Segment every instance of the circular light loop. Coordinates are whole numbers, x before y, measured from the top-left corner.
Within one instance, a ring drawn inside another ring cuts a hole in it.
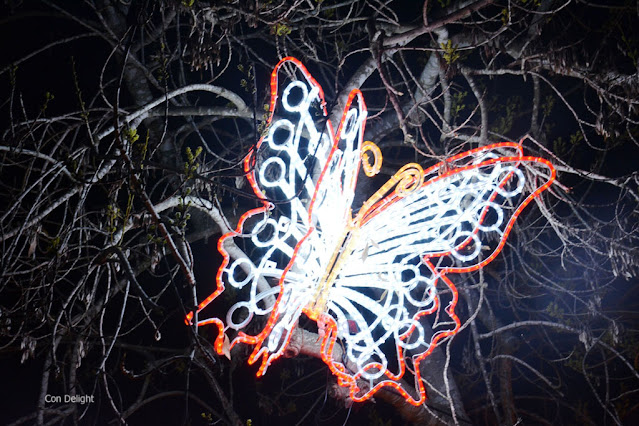
[[[293,123],[286,119],[281,119],[274,122],[268,134],[268,141],[269,147],[275,150],[282,150],[292,148],[291,143],[293,141],[295,130]],[[283,128],[288,134],[286,140],[281,143],[276,142],[275,132]]]
[[[279,240],[278,233],[278,223],[271,218],[265,217],[263,220],[256,224],[251,239],[255,246],[260,247],[267,247],[275,245],[276,241]],[[270,238],[263,240],[259,238],[262,233],[269,234],[264,232],[268,226],[272,227],[272,233],[270,234]]]
[[[407,350],[411,350],[416,348],[425,343],[424,338],[425,334],[423,326],[417,321],[410,321],[412,322],[408,325],[409,331],[412,327],[412,331],[407,335],[405,339],[397,338],[397,343],[402,347]],[[412,343],[408,342],[413,339],[415,339]],[[417,338],[414,337],[417,331]]]
[[[357,357],[356,364],[357,365],[362,377],[368,380],[374,380],[379,378],[383,376],[387,369],[388,362],[385,356],[378,348],[373,351],[364,352]],[[377,362],[375,367],[377,367],[379,371],[372,373],[370,372],[371,368],[365,370],[365,367],[371,364],[370,360],[374,355],[378,356],[381,360],[381,362]]]
[[[414,306],[421,308],[427,307],[432,307],[432,306],[436,299],[437,293],[433,280],[421,280],[417,283],[425,283],[426,287],[424,291],[421,293],[421,297],[419,300],[413,297],[410,290],[419,289],[421,286],[416,285],[411,288],[408,288],[405,294],[406,299]]]
[[[229,309],[227,313],[226,320],[228,327],[237,330],[243,328],[249,324],[253,317],[253,313],[250,306],[249,302],[238,302]],[[233,319],[233,315],[235,311],[242,308],[246,308],[248,312],[247,317],[243,320],[237,324]]]
[[[283,93],[282,98],[282,104],[285,109],[290,112],[300,112],[305,111],[308,107],[307,102],[308,94],[308,90],[307,85],[298,80],[290,83],[286,88]],[[303,93],[301,97],[300,96],[300,101],[293,105],[289,103],[289,98],[291,91],[295,88],[299,88]]]
[[[500,227],[503,222],[504,214],[503,210],[500,206],[495,203],[491,202],[485,202],[477,206],[478,213],[478,217],[476,223],[477,228],[483,232],[496,231],[500,231]],[[493,209],[497,216],[497,218],[492,224],[488,225],[484,225],[485,216],[490,213],[490,209]]]
[[[283,181],[287,170],[286,165],[283,160],[279,157],[269,157],[262,165],[259,171],[259,179],[262,185],[269,188],[282,186]],[[276,179],[270,180],[266,177],[266,171],[269,167],[270,165],[272,170],[275,166],[275,168],[280,169]]]
[[[505,182],[510,182],[514,175],[517,179],[517,184],[516,188],[511,191],[506,190],[500,186],[496,186],[495,190],[500,196],[507,197],[512,197],[521,193],[525,182],[525,177],[522,171],[514,166],[503,167],[503,171],[508,173],[508,179],[500,179]]]
[[[463,247],[458,247],[452,250],[451,253],[456,259],[463,261],[469,261],[475,259],[479,255],[482,246],[481,242],[476,234],[471,232],[466,231],[462,231],[456,235],[457,239],[461,237],[465,237]],[[461,254],[458,250],[464,248],[469,247],[470,241],[467,241],[467,239],[471,239],[474,246],[472,253],[465,255]]]
[[[419,269],[417,265],[409,264],[404,264],[401,268],[396,271],[397,277],[397,282],[401,283],[405,286],[409,286],[414,284],[419,281],[420,273]],[[403,277],[406,272],[412,274],[411,278],[407,280]]]
[[[239,258],[233,262],[227,270],[228,281],[230,285],[236,288],[240,289],[244,287],[247,283],[251,281],[254,275],[254,270],[255,266],[253,264],[249,259],[243,258]],[[238,267],[240,267],[243,263],[249,271],[242,271],[246,273],[246,277],[241,281],[237,281],[235,277],[235,272]]]

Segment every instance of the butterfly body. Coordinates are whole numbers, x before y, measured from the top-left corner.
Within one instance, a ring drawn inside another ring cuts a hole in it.
[[[328,294],[330,288],[333,284],[338,273],[342,265],[348,258],[352,252],[353,246],[357,232],[347,230],[344,234],[341,243],[337,244],[330,259],[323,275],[318,284],[312,300],[304,311],[310,319],[316,320],[325,312]]]
[[[217,289],[186,317],[189,323],[217,325],[218,333],[214,348],[222,355],[226,336],[234,335],[230,347],[241,343],[254,346],[248,362],[261,361],[257,375],[263,375],[270,364],[284,353],[303,314],[317,323],[321,341],[321,357],[356,402],[366,400],[384,386],[396,389],[412,404],[419,405],[426,399],[419,363],[430,354],[440,340],[455,333],[461,324],[455,312],[458,291],[446,274],[474,271],[492,260],[500,252],[519,212],[552,183],[555,171],[546,160],[524,156],[521,145],[513,143],[492,144],[454,156],[425,170],[415,162],[405,165],[353,214],[353,197],[361,163],[367,176],[381,165],[381,151],[363,139],[366,108],[360,91],[352,91],[336,132],[328,120],[323,128],[316,115],[328,116],[321,88],[299,61],[285,57],[272,72],[271,118],[267,132],[243,164],[254,193],[263,200],[263,205],[242,215],[236,230],[221,237],[217,247],[225,258],[216,276]],[[199,319],[198,314],[224,291],[232,292],[235,303],[224,318]],[[526,177],[521,167],[541,170],[540,183]],[[491,238],[498,242],[490,254],[482,249]],[[345,348],[341,357],[334,354],[337,341]],[[533,190],[525,197],[525,184]]]

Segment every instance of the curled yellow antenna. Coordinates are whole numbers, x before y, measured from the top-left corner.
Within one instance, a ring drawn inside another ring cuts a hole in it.
[[[381,151],[377,145],[371,141],[367,141],[363,143],[361,150],[362,164],[366,176],[371,177],[379,173],[381,169],[382,159],[383,159]],[[373,154],[374,160],[373,164],[371,164],[369,155],[367,151],[371,151]]]

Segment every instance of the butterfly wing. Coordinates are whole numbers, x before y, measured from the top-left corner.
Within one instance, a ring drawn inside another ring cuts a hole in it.
[[[344,386],[349,386],[352,400],[364,401],[384,385],[394,387],[411,403],[418,405],[424,401],[425,394],[418,363],[429,354],[441,339],[456,332],[461,324],[454,311],[457,300],[457,290],[446,274],[452,272],[466,272],[480,268],[495,258],[503,247],[515,220],[523,208],[551,184],[555,172],[551,165],[543,159],[524,157],[519,144],[503,143],[484,147],[458,155],[425,171],[427,180],[410,193],[404,194],[397,190],[379,201],[363,214],[354,249],[346,261],[329,294],[328,311],[323,320],[327,329],[322,346],[324,359]],[[332,350],[338,338],[344,343],[346,355],[343,359],[333,359]],[[400,384],[400,379],[414,378],[414,391]],[[423,317],[428,316],[432,323],[427,325]],[[540,173],[525,173],[526,169]]]
[[[218,288],[197,307],[198,314],[224,291],[235,301],[224,318],[198,319],[197,325],[214,324],[219,328],[215,346],[219,354],[224,353],[225,332],[234,335],[231,347],[241,342],[255,346],[248,362],[263,359],[257,375],[263,374],[269,364],[283,353],[302,310],[312,297],[315,285],[329,259],[339,233],[349,219],[349,209],[352,201],[359,164],[359,150],[366,114],[365,106],[360,91],[354,91],[349,98],[336,133],[327,117],[322,89],[302,64],[294,58],[284,58],[275,68],[271,77],[271,114],[265,134],[244,162],[245,171],[255,194],[262,200],[262,206],[249,211],[242,216],[235,231],[225,235],[218,241],[218,248],[224,259],[216,278]],[[190,313],[186,320],[192,322],[196,313]]]

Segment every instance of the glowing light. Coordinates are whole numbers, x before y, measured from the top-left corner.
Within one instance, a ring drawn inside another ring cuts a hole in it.
[[[370,141],[366,141],[362,146],[361,150],[362,160],[362,165],[366,175],[369,177],[376,175],[381,170],[381,166],[383,159],[381,151],[377,145]],[[373,154],[373,164],[370,164],[369,160],[368,151],[371,151]]]
[[[283,354],[302,314],[317,322],[321,338],[321,356],[341,385],[348,388],[353,401],[365,401],[384,386],[393,387],[415,406],[424,402],[426,396],[419,365],[445,337],[455,334],[461,325],[455,310],[459,294],[447,274],[474,271],[496,258],[522,209],[549,186],[556,176],[553,166],[544,159],[524,156],[521,145],[509,142],[490,145],[462,153],[425,170],[415,162],[405,165],[352,215],[352,204],[360,163],[369,177],[380,171],[382,152],[371,142],[362,142],[367,112],[362,95],[357,89],[350,94],[336,132],[328,119],[321,87],[296,58],[284,58],[275,68],[271,77],[271,105],[268,131],[244,161],[245,172],[255,194],[265,201],[261,207],[248,211],[241,217],[236,230],[221,237],[217,247],[224,258],[216,277],[217,289],[197,307],[198,314],[226,290],[235,301],[224,318],[198,319],[197,325],[214,324],[219,330],[214,346],[219,355],[228,352],[227,333],[234,336],[229,347],[242,343],[254,346],[248,362],[261,362],[257,374],[262,376],[272,362]],[[247,256],[232,260],[224,247],[229,241],[244,249]],[[345,349],[345,357],[333,356],[338,338]],[[288,71],[287,84],[280,85],[281,68]],[[196,314],[191,311],[185,320],[191,324]],[[523,171],[536,170],[532,180]],[[433,323],[425,326],[426,315]],[[405,383],[412,378],[412,388]]]

